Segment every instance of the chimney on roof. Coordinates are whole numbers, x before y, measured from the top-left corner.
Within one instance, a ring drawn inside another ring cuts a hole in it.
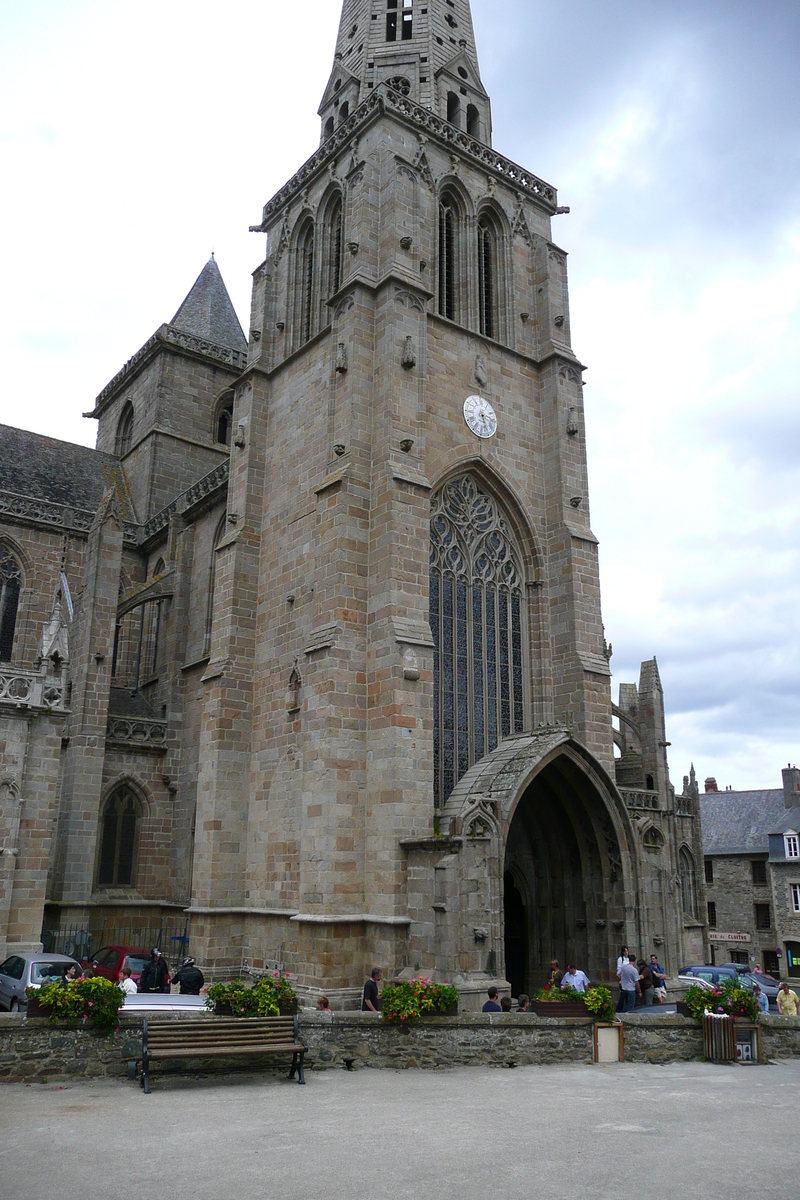
[[[795,766],[787,765],[782,772],[785,808],[790,809],[800,807],[800,770]]]
[[[706,793],[715,793],[719,791],[716,779],[713,777],[709,777],[705,779],[704,789]]]

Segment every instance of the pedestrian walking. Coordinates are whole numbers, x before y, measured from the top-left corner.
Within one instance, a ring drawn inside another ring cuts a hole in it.
[[[667,999],[666,982],[666,973],[661,966],[655,953],[650,955],[650,970],[654,980],[654,1002],[664,1003]]]
[[[758,984],[753,984],[753,994],[757,1001],[760,1012],[769,1013],[769,1001],[767,995],[763,992]]]
[[[172,979],[170,983],[179,985],[181,995],[199,995],[205,982],[203,974],[196,965],[195,959],[189,956],[184,959],[181,967]]]
[[[578,970],[574,964],[568,964],[566,972],[563,977],[561,985],[561,990],[569,987],[583,994],[590,985],[590,981],[583,971]]]
[[[530,1011],[530,999],[528,995],[524,993],[520,993],[518,1000],[518,1012],[526,1012]]]
[[[634,1011],[637,996],[640,992],[639,971],[635,964],[635,956],[630,955],[628,961],[621,964],[620,973],[620,980],[622,1007],[617,1010],[623,1013]]]
[[[136,984],[132,978],[132,972],[130,967],[126,966],[122,970],[118,986],[127,995],[136,994],[138,990]]]
[[[654,980],[650,968],[643,959],[638,961],[637,965],[639,972],[639,983],[643,1006],[646,1007],[652,1006],[654,993]]]
[[[778,1008],[781,1015],[793,1017],[797,1016],[800,1008],[800,1001],[797,994],[789,988],[788,984],[782,983],[780,986],[777,999]]]
[[[149,961],[145,965],[141,973],[138,989],[140,993],[163,993],[169,991],[169,972],[168,965],[158,948],[152,948]]]
[[[557,959],[553,959],[550,963],[550,969],[547,983],[545,989],[547,991],[559,989],[563,979],[563,974],[559,968],[559,963]]]
[[[374,968],[371,972],[369,979],[365,982],[362,1000],[362,1011],[367,1011],[376,1013],[380,1011],[380,1002],[378,984],[382,978],[382,973],[380,969]]]
[[[616,977],[621,982],[621,976],[622,966],[628,962],[629,950],[627,946],[622,946],[616,964]],[[620,986],[620,992],[616,1008],[616,1012],[626,1011],[624,1006],[626,1002],[622,988]]]
[[[484,1004],[482,1010],[484,1013],[491,1012],[501,1012],[502,1010],[500,1005],[497,1000],[498,994],[498,990],[496,986],[491,986],[488,990],[488,999]]]

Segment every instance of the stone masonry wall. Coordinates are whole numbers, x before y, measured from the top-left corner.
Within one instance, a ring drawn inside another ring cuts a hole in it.
[[[593,1023],[583,1018],[557,1019],[515,1014],[478,1014],[428,1020],[401,1030],[369,1014],[333,1014],[302,1013],[300,1017],[300,1036],[307,1049],[307,1067],[316,1070],[344,1067],[349,1059],[356,1068],[442,1068],[469,1065],[495,1066],[593,1062]],[[47,1082],[80,1078],[125,1077],[128,1060],[140,1056],[143,1016],[122,1017],[116,1033],[101,1037],[87,1028],[55,1026],[44,1020],[3,1013],[0,1017],[0,1082]],[[697,1022],[678,1016],[643,1017],[633,1014],[624,1017],[625,1061],[661,1063],[702,1059],[702,1032]],[[761,1020],[765,1060],[800,1057],[800,1018],[789,1019],[772,1016]],[[171,1071],[178,1073],[207,1069],[228,1071],[254,1068],[245,1059],[158,1063],[153,1074]],[[213,1016],[173,1015],[158,1020],[214,1020]],[[265,1069],[268,1060],[262,1060],[255,1069]]]

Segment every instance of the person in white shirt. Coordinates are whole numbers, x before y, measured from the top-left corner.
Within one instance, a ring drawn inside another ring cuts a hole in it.
[[[119,986],[126,995],[136,994],[138,990],[136,984],[132,979],[131,967],[124,967],[119,981]]]
[[[590,983],[588,978],[583,971],[577,970],[574,964],[569,964],[565,973],[561,985],[562,990],[567,987],[569,987],[582,993],[585,992]]]

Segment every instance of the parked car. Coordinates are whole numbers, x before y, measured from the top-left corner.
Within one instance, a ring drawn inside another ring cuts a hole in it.
[[[776,1006],[779,984],[769,975],[753,973],[747,965],[731,963],[726,964],[695,966],[682,968],[679,972],[679,979],[698,981],[715,987],[727,979],[735,979],[750,991],[756,983],[767,996],[772,1006]]]
[[[0,966],[0,1006],[12,1012],[27,1008],[26,988],[30,987],[39,988],[45,983],[60,979],[70,965],[74,965],[80,974],[81,966],[73,957],[59,954],[30,953],[10,956]]]
[[[148,951],[140,947],[120,946],[104,946],[90,958],[82,959],[84,967],[97,964],[94,968],[95,974],[108,979],[113,982],[118,984],[123,967],[127,966],[131,968],[133,981],[138,985],[143,968],[150,956]]]

